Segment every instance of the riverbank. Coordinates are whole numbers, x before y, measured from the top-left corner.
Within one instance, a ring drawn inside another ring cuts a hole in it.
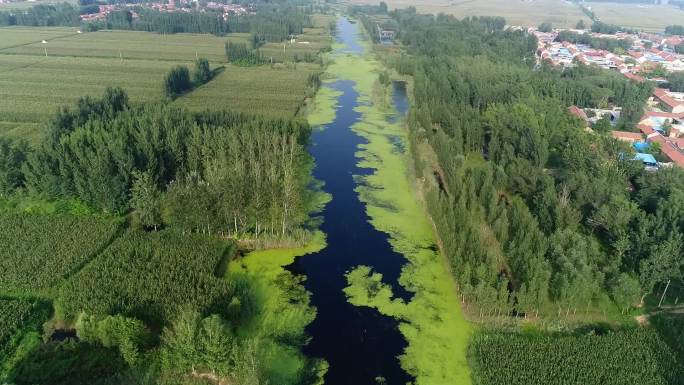
[[[463,317],[457,297],[455,285],[435,245],[436,241],[429,221],[419,201],[412,176],[407,133],[400,121],[394,122],[390,118],[397,112],[384,103],[385,92],[375,92],[379,86],[378,74],[385,69],[374,57],[370,43],[359,34],[365,53],[354,55],[335,55],[326,72],[336,78],[354,81],[359,103],[355,110],[362,116],[351,128],[369,142],[361,145],[357,154],[359,167],[373,170],[367,175],[356,175],[357,192],[364,203],[372,225],[377,229],[388,234],[393,249],[407,258],[408,262],[402,269],[398,283],[414,295],[407,301],[396,297],[389,283],[382,283],[382,276],[368,267],[360,267],[347,274],[349,286],[344,290],[353,305],[376,308],[380,313],[400,319],[399,329],[409,344],[400,358],[402,367],[416,378],[416,384],[470,384],[470,377],[466,357],[466,346],[472,330]]]

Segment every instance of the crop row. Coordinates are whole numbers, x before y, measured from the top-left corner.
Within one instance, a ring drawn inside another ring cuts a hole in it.
[[[228,280],[213,275],[227,247],[226,242],[198,234],[186,235],[167,230],[153,233],[129,231],[112,244],[105,252],[76,275],[63,287],[56,305],[58,310],[67,318],[74,317],[82,311],[92,314],[122,314],[136,317],[152,325],[163,325],[179,306],[189,305],[202,310],[213,310],[224,313],[230,309],[233,287]]]
[[[0,244],[4,246],[0,248],[0,291],[35,293],[53,287],[64,277],[77,269],[109,243],[120,225],[113,220],[61,214],[51,215],[16,214],[8,213],[0,215]]]
[[[485,333],[475,337],[469,348],[475,384],[482,385],[521,385],[548,384],[566,385],[574,384],[595,385],[642,384],[658,385],[677,384],[684,376],[674,354],[653,329],[634,329],[609,333],[605,335],[561,336],[532,336],[503,333]]]

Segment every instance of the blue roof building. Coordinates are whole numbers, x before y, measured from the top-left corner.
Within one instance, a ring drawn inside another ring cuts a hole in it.
[[[655,159],[653,155],[645,153],[637,153],[633,159],[633,160],[637,160],[642,162],[646,167],[658,167],[658,163],[656,159]]]

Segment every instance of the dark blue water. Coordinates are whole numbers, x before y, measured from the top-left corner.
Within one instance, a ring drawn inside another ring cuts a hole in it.
[[[408,101],[407,94],[406,83],[402,81],[393,81],[392,84],[393,89],[392,92],[392,98],[394,107],[398,113],[396,116],[399,117],[403,117],[407,113],[410,106]]]
[[[401,369],[397,356],[403,353],[406,343],[398,329],[397,320],[382,315],[374,309],[354,306],[348,303],[342,290],[346,285],[345,273],[360,265],[366,265],[383,274],[385,282],[393,286],[395,295],[407,299],[412,295],[396,283],[406,259],[391,248],[386,234],[378,231],[370,224],[365,207],[354,190],[356,186],[353,176],[367,174],[373,170],[358,169],[355,153],[365,140],[352,131],[351,126],[360,119],[360,114],[354,111],[358,96],[352,81],[342,79],[328,86],[341,91],[335,121],[313,133],[310,151],[316,162],[315,177],[325,182],[325,190],[332,195],[332,200],[325,208],[322,229],[327,235],[327,247],[320,252],[300,257],[290,268],[294,273],[306,275],[305,287],[312,293],[312,303],[317,309],[317,316],[306,332],[313,338],[304,350],[307,355],[326,359],[331,366],[324,381],[330,385],[376,385],[379,377],[385,378],[387,384],[405,384],[413,379]],[[356,26],[341,18],[338,23],[338,40],[346,44],[342,52],[361,55]]]

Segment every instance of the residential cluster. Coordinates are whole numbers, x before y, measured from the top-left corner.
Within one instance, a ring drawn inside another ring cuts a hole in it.
[[[615,130],[611,131],[612,137],[629,143],[634,147],[636,154],[634,159],[642,161],[647,169],[656,169],[660,167],[677,166],[684,168],[684,93],[674,92],[657,87],[648,101],[648,109],[640,119],[637,125],[639,132],[619,131]],[[591,130],[589,126],[594,124],[602,117],[608,117],[613,126],[619,118],[620,107],[609,110],[589,109],[583,109],[576,106],[570,106],[569,112],[587,122],[587,130]]]
[[[127,3],[111,5],[99,5],[99,10],[97,13],[81,15],[81,20],[85,22],[100,20],[104,20],[109,13],[118,10],[127,9],[131,10],[133,19],[137,19],[140,16],[133,10],[140,7],[152,9],[163,12],[193,12],[197,10],[203,10],[210,9],[216,11],[222,11],[224,20],[227,20],[229,16],[236,15],[244,15],[249,13],[253,13],[250,8],[239,4],[225,4],[214,2],[209,2],[203,5],[196,0],[169,0],[165,2],[141,3]]]
[[[560,29],[549,32],[542,32],[535,28],[529,28],[527,32],[537,36],[538,44],[537,54],[540,61],[546,61],[556,66],[571,67],[577,63],[594,64],[602,68],[616,70],[628,77],[635,80],[643,80],[642,73],[648,72],[659,66],[668,72],[684,71],[684,55],[675,52],[675,47],[684,42],[684,36],[666,36],[642,32],[633,34],[621,32],[612,35],[608,34],[595,33],[590,31],[573,29],[568,31],[578,35],[599,39],[628,40],[632,43],[629,48],[618,53],[602,49],[595,49],[586,44],[577,44],[567,41],[558,41]],[[664,78],[654,77],[648,79],[659,83],[666,82]]]

